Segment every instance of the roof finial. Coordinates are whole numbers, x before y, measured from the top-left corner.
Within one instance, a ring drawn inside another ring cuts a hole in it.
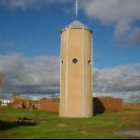
[[[78,18],[78,0],[74,0],[76,1],[76,21]]]

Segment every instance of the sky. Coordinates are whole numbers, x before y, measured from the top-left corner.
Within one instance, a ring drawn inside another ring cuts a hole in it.
[[[5,98],[10,96],[13,94],[19,94],[34,98],[47,96],[48,97],[59,97],[59,73],[60,41],[60,30],[64,28],[68,24],[75,20],[75,5],[74,0],[4,0],[0,0],[0,73],[3,77],[2,88],[2,97]],[[140,100],[140,13],[140,0],[133,0],[133,6],[132,4],[132,0],[78,0],[78,20],[79,20],[93,30],[93,96],[110,96],[122,98],[127,101]]]

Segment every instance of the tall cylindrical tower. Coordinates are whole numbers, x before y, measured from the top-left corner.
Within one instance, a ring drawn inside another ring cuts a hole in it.
[[[86,26],[79,21],[75,20],[70,24],[63,29],[61,31],[61,48],[60,69],[60,105],[59,116],[62,117],[68,117],[77,118],[86,117],[90,117],[93,115],[92,102],[92,31]]]

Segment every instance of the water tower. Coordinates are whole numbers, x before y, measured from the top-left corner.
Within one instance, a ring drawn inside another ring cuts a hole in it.
[[[92,97],[92,30],[85,25],[79,21],[77,19],[77,0],[76,3],[76,20],[75,20],[61,30],[61,43],[60,74],[60,102],[59,115],[60,117],[77,118],[84,118],[91,117],[93,116]]]

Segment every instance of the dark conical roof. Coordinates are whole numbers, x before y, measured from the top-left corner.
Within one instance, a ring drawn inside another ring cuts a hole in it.
[[[88,30],[92,32],[92,30],[85,25],[79,21],[77,20],[75,20],[69,24],[61,30],[61,32],[68,28],[83,28]]]

